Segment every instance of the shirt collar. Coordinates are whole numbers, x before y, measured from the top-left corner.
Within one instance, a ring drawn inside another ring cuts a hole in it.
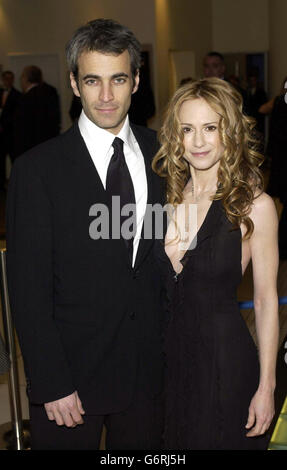
[[[126,117],[124,124],[119,133],[115,135],[108,131],[99,127],[90,120],[82,110],[78,123],[80,131],[84,139],[85,140],[96,143],[97,147],[101,149],[101,153],[106,154],[109,150],[115,138],[118,137],[122,139],[126,145],[133,149],[133,142],[132,135],[130,127],[128,115]]]
[[[36,87],[40,85],[37,83],[34,84],[32,84],[28,86],[24,93],[24,94],[28,93],[31,89]]]
[[[130,126],[129,119],[128,115],[127,115],[123,126],[122,127],[118,135],[116,136],[123,140],[125,144],[131,148],[133,148],[133,143],[132,134]]]

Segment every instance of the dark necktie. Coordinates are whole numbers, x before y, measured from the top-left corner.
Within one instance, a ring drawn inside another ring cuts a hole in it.
[[[116,137],[113,142],[114,153],[111,158],[107,172],[106,185],[106,190],[110,196],[120,196],[120,210],[127,204],[134,204],[135,209],[135,196],[133,184],[126,162],[123,150],[123,145],[124,143],[120,138]],[[132,227],[133,236],[129,239],[123,234],[121,232],[121,238],[124,238],[128,251],[131,262],[132,264],[133,252],[133,240],[136,228],[136,216],[132,219],[134,223]],[[129,218],[129,216],[120,216],[120,222],[122,228],[123,222]],[[132,214],[136,215],[135,210]]]

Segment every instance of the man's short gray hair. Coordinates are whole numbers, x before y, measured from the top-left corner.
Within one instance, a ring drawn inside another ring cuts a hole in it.
[[[76,30],[73,36],[66,46],[66,52],[68,65],[76,80],[78,79],[78,60],[80,55],[84,52],[88,52],[97,51],[102,53],[118,55],[128,50],[131,62],[131,71],[134,78],[141,64],[141,47],[139,42],[131,31],[126,27],[113,20],[100,18],[89,22],[85,25]]]

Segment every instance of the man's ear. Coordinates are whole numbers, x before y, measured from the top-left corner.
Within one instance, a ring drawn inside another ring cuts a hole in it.
[[[138,89],[140,77],[139,79],[139,69],[137,69],[136,75],[134,77],[134,86],[132,92],[132,94],[136,92]]]
[[[71,71],[70,74],[70,80],[71,86],[75,95],[79,97],[80,97],[80,93],[78,87],[78,85],[73,73]]]

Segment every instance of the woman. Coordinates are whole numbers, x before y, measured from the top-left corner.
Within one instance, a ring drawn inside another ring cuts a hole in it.
[[[274,415],[275,368],[278,340],[278,300],[276,290],[276,281],[278,261],[277,238],[277,215],[272,199],[262,191],[262,178],[258,168],[262,158],[256,151],[256,144],[252,138],[253,120],[242,113],[242,98],[232,86],[220,79],[211,78],[197,81],[180,88],[171,100],[161,132],[161,148],[153,161],[153,169],[166,180],[167,202],[173,209],[164,242],[156,244],[156,253],[166,284],[169,318],[165,339],[165,349],[167,366],[165,448],[172,449],[266,449],[269,438],[266,432]],[[258,342],[258,351],[238,308],[236,290],[251,258],[253,266],[255,311]],[[189,210],[195,205],[197,210]]]

